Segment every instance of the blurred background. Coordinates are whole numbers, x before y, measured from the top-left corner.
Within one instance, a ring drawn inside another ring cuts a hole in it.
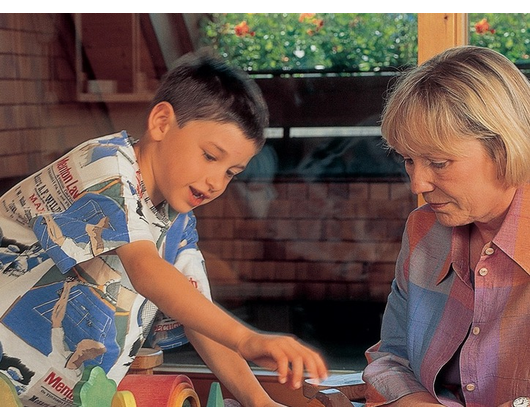
[[[260,329],[293,333],[323,352],[333,370],[361,370],[365,365],[363,351],[378,340],[380,320],[392,278],[407,213],[417,206],[417,198],[411,195],[401,163],[381,147],[379,120],[386,91],[403,70],[418,63],[418,14],[402,13],[178,13],[166,14],[132,13],[109,14],[97,13],[0,13],[0,187],[1,193],[87,139],[125,129],[134,137],[142,136],[147,107],[161,77],[181,55],[208,45],[233,65],[247,71],[259,85],[270,107],[271,119],[265,147],[220,199],[196,211],[201,249],[205,256],[214,299],[242,320]],[[464,16],[466,42],[496,49],[514,61],[525,74],[530,74],[530,15],[525,13],[487,14],[469,13]],[[187,346],[166,353],[167,364],[202,364],[192,349]],[[441,36],[437,28],[423,28],[423,40]]]

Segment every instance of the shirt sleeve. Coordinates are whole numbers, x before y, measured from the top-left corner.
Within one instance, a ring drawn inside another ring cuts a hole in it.
[[[399,290],[396,281],[394,280],[383,319],[381,334],[381,341],[368,349],[366,353],[368,364],[363,373],[363,378],[367,384],[366,399],[367,406],[376,406],[391,403],[406,395],[416,392],[427,391],[416,377],[410,366],[407,354],[405,320],[406,322],[406,300]]]
[[[206,297],[210,300],[212,300],[206,269],[204,258],[198,247],[198,234],[196,228],[196,219],[192,212],[179,215],[173,226],[178,226],[182,222],[185,228],[179,229],[182,233],[178,235],[178,245],[176,239],[171,237],[171,228],[168,235],[165,252],[165,256],[168,261],[173,262],[176,268],[187,277],[190,282]],[[170,247],[171,241],[173,243]]]
[[[53,260],[63,274],[75,265],[129,242],[129,236],[126,228],[127,224],[125,212],[117,206],[110,198],[93,194],[87,194],[74,202],[72,206],[63,212],[43,215],[36,218],[33,227],[35,233],[42,247]]]
[[[42,248],[54,261],[61,272],[65,273],[74,266],[101,254],[113,250],[122,245],[140,239],[155,241],[147,223],[137,211],[141,202],[136,186],[136,172],[122,154],[113,150],[114,154],[97,158],[92,165],[79,166],[80,178],[85,186],[79,192],[73,202],[64,209],[46,212],[36,216],[32,222],[32,228]],[[73,162],[82,158],[72,154],[69,159]]]
[[[364,369],[363,378],[367,384],[366,401],[368,406],[377,406],[391,403],[408,394],[427,391],[415,375],[409,363],[407,340],[408,334],[407,319],[408,301],[406,271],[406,265],[409,258],[408,241],[405,233],[401,250],[396,263],[396,278],[393,280],[391,290],[384,313],[381,331],[381,341],[370,348],[366,352],[366,357],[369,365]]]

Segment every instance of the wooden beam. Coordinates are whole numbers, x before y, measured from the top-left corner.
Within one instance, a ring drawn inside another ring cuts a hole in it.
[[[171,13],[170,17],[174,23],[174,27],[176,31],[178,40],[182,55],[194,51],[194,46],[183,15],[182,13]]]
[[[421,63],[448,48],[461,45],[468,44],[468,21],[466,13],[418,13],[418,63]]]
[[[153,64],[157,78],[161,79],[163,75],[167,72],[167,68],[160,45],[155,33],[151,19],[147,13],[140,13],[140,22],[141,32],[145,40],[145,42],[149,50],[149,53],[152,59]]]

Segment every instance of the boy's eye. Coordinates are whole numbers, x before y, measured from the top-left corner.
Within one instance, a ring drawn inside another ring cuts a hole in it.
[[[207,161],[215,161],[216,159],[215,157],[206,152],[204,152],[203,155]]]
[[[243,171],[238,171],[228,170],[226,173],[228,178],[230,179],[234,179]]]

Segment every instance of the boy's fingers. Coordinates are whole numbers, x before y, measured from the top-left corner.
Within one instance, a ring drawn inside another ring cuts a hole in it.
[[[315,351],[309,348],[305,348],[299,343],[297,344],[303,348],[298,349],[303,356],[300,356],[300,375],[303,376],[304,370],[307,372],[309,377],[313,379],[318,381],[326,377],[327,377],[327,368],[323,360],[319,354]],[[298,371],[295,373],[298,374]]]
[[[301,386],[301,382],[303,377],[304,371],[304,365],[303,358],[301,357],[296,357],[291,361],[292,379],[292,387],[295,389],[299,389]]]
[[[328,375],[328,371],[327,367],[321,357],[318,353],[315,353],[306,365],[307,370],[312,379],[320,381],[320,380],[325,379]]]
[[[293,349],[292,357],[290,357],[291,365],[292,382],[291,384],[294,389],[298,389],[302,386],[302,382],[304,379],[304,372],[307,372],[308,376],[318,381],[322,378],[321,371],[325,372],[324,373],[323,377],[327,376],[327,368],[321,369],[321,364],[323,367],[323,362],[321,358],[317,353],[310,349],[306,348],[297,342]]]
[[[266,343],[267,350],[262,347],[272,360],[274,360],[275,368],[278,375],[278,381],[282,384],[288,384],[291,388],[296,389],[301,388],[305,370],[311,378],[318,381],[327,377],[327,368],[321,356],[315,351],[305,346],[293,338],[282,338],[279,340],[271,340]]]
[[[282,384],[283,384],[287,383],[288,379],[289,371],[288,361],[285,355],[277,355],[276,357],[272,357],[275,359],[277,366],[276,370],[278,374],[278,381]]]

